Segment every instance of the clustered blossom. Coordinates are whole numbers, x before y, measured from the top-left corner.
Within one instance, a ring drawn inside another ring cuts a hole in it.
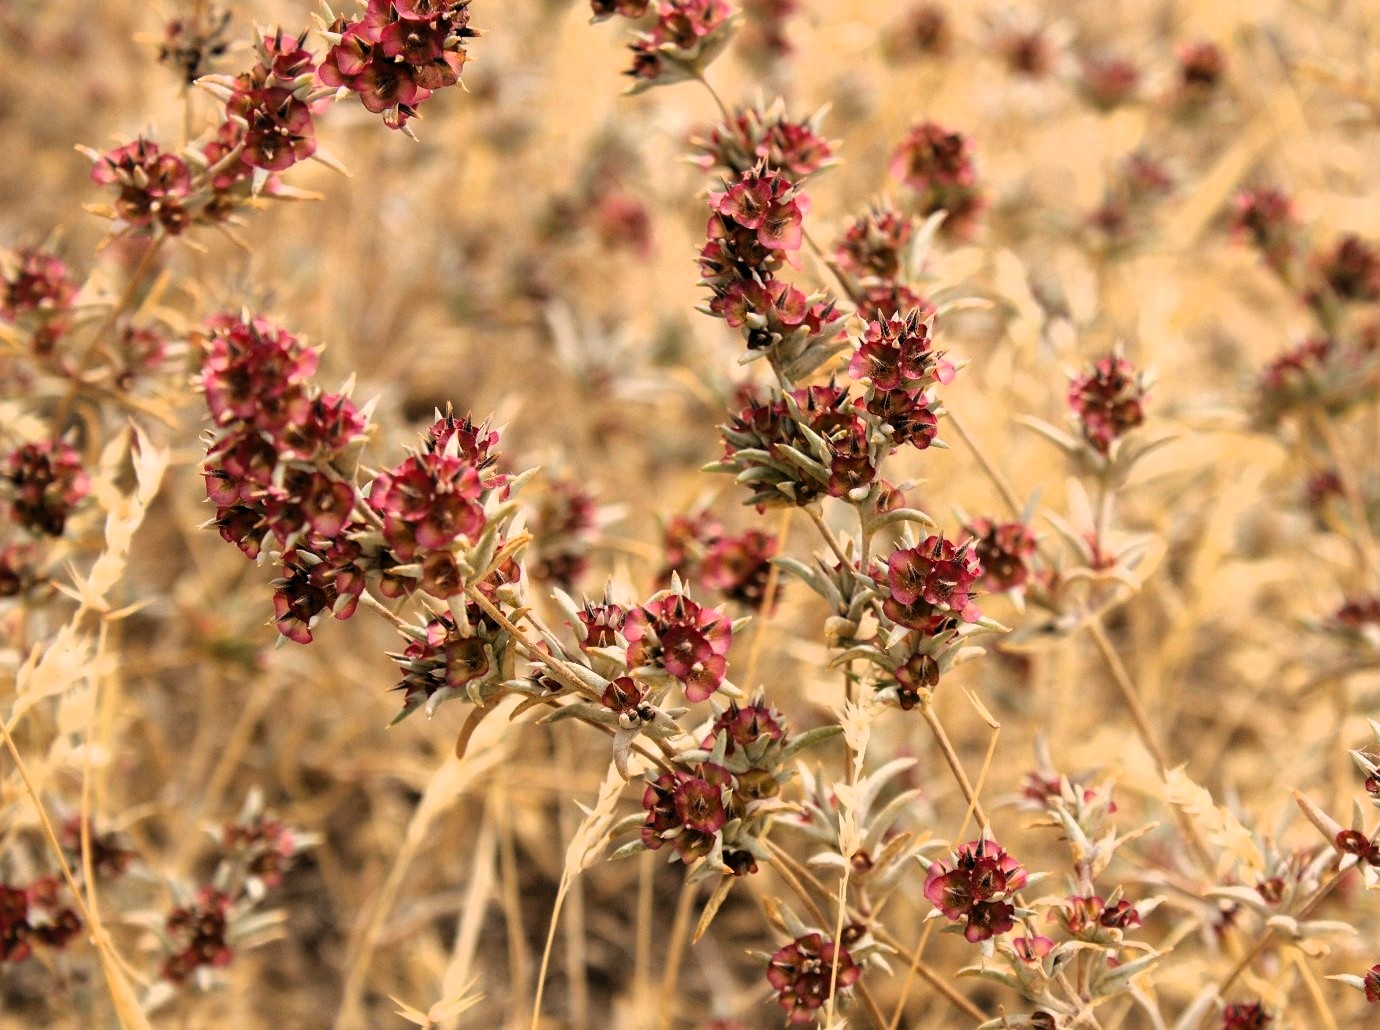
[[[888,58],[898,62],[908,62],[926,57],[939,58],[948,55],[954,44],[954,33],[952,21],[946,8],[939,3],[926,1],[909,5],[895,26],[883,36]]]
[[[835,259],[841,270],[862,281],[872,279],[895,281],[903,278],[907,270],[908,252],[916,233],[915,219],[898,211],[888,203],[873,204],[867,212],[851,221],[836,247]]]
[[[965,531],[974,538],[972,548],[982,568],[981,585],[992,591],[1018,590],[1026,584],[1031,574],[1031,559],[1036,550],[1037,543],[1033,531],[1023,522],[998,523],[986,518],[976,518],[965,526]]]
[[[888,559],[886,581],[889,595],[882,605],[887,617],[898,624],[932,636],[955,622],[976,622],[981,615],[973,599],[977,583],[982,575],[982,567],[970,541],[956,545],[939,534],[927,538],[917,546],[895,550]]]
[[[460,627],[449,613],[434,614],[423,626],[408,628],[408,644],[402,652],[389,655],[402,669],[403,677],[394,689],[403,693],[403,707],[398,720],[424,705],[429,715],[444,700],[460,698],[481,704],[499,681],[505,677],[508,649],[506,632],[473,602],[467,602],[464,608],[466,626]]]
[[[826,939],[817,931],[797,938],[771,955],[767,967],[767,980],[777,993],[778,1004],[786,1010],[788,1024],[796,1025],[813,1022],[831,998],[833,990],[842,991],[850,987],[860,979],[862,972],[846,948]]]
[[[549,481],[533,515],[530,528],[536,542],[537,555],[531,569],[534,579],[551,582],[565,589],[570,589],[588,569],[591,540],[598,528],[598,511],[594,497],[581,483],[573,479],[562,478]]]
[[[221,845],[224,853],[242,866],[248,876],[266,888],[273,888],[281,885],[285,872],[307,842],[301,833],[278,820],[256,813],[227,824],[222,828]]]
[[[786,20],[802,11],[802,0],[741,0],[745,19],[745,27],[740,46],[750,54],[769,60],[788,57],[794,50],[786,31]]]
[[[942,210],[948,213],[943,230],[962,239],[969,236],[974,229],[976,217],[984,205],[968,138],[932,122],[923,122],[914,126],[892,155],[890,174],[914,193],[916,209],[921,215],[929,215]]]
[[[984,941],[1013,929],[1016,910],[1009,900],[1027,884],[1029,878],[1024,868],[994,841],[984,838],[963,845],[948,859],[933,862],[929,867],[924,886],[924,895],[952,922],[964,924],[964,937],[973,944]]]
[[[956,370],[941,352],[933,349],[929,323],[922,319],[922,311],[912,310],[903,317],[899,313],[869,322],[848,367],[849,375],[870,384],[862,405],[887,429],[894,446],[908,444],[922,450],[932,445],[937,432],[938,410],[931,391],[934,386],[951,382]]]
[[[44,877],[24,888],[0,883],[0,963],[21,963],[32,955],[36,945],[59,950],[80,933],[83,925],[80,917],[73,909],[61,903],[62,883],[57,877]]]
[[[88,822],[86,829],[86,844],[92,871],[98,879],[105,880],[117,878],[127,870],[136,857],[135,853],[123,846],[118,835],[113,832],[100,833]],[[80,816],[73,816],[63,824],[59,837],[61,845],[74,865],[80,865],[83,852],[83,824]]]
[[[1058,921],[1073,937],[1104,943],[1117,937],[1108,937],[1108,931],[1120,932],[1141,925],[1141,919],[1137,910],[1130,902],[1119,898],[1110,904],[1095,895],[1082,896],[1071,896],[1059,907],[1050,913],[1050,921]]]
[[[632,67],[625,73],[634,79],[633,93],[657,85],[671,84],[701,75],[706,67],[722,52],[731,35],[736,11],[726,0],[659,0],[649,3],[636,0],[590,0],[596,21],[616,14],[635,19],[650,14],[654,20],[647,30],[637,32],[629,48],[633,53]]]
[[[1292,412],[1320,409],[1334,415],[1348,410],[1372,395],[1380,384],[1380,363],[1375,355],[1357,346],[1346,344],[1333,337],[1321,336],[1307,339],[1287,350],[1268,363],[1258,379],[1256,390],[1257,415],[1264,423],[1273,423]]]
[[[8,453],[0,464],[0,496],[15,522],[32,535],[58,537],[63,534],[69,517],[90,491],[91,485],[77,449],[65,441],[48,439],[25,444]]]
[[[1260,253],[1267,264],[1279,274],[1287,274],[1299,246],[1298,236],[1299,226],[1291,197],[1278,188],[1260,187],[1238,193],[1234,201],[1231,223],[1233,234],[1248,241]]]
[[[726,655],[732,640],[732,625],[728,618],[716,610],[702,607],[679,592],[663,591],[644,604],[628,612],[621,629],[628,644],[628,663],[631,668],[665,673],[681,683],[690,702],[695,703],[708,699],[722,684],[727,667]]]
[[[27,316],[37,321],[52,319],[70,308],[77,291],[67,265],[54,254],[39,248],[23,248],[0,258],[0,321],[14,323]]]
[[[313,115],[321,105],[313,100],[316,71],[314,56],[305,48],[306,34],[295,37],[285,36],[280,28],[272,35],[262,37],[258,42],[259,61],[249,70],[237,76],[226,104],[226,116],[244,127],[242,158],[251,167],[271,172],[280,171],[312,156],[317,148]]]
[[[733,777],[725,767],[712,763],[701,763],[689,771],[679,770],[661,774],[645,788],[642,804],[646,814],[640,840],[648,849],[658,850],[668,842],[674,846],[682,861],[688,863],[708,855],[714,847],[716,836],[729,820],[724,798],[730,794]]]
[[[224,892],[204,887],[191,904],[174,909],[167,917],[164,927],[170,953],[162,968],[163,978],[175,984],[182,984],[201,968],[222,968],[230,964],[234,955],[227,940],[232,899]]]
[[[718,591],[725,597],[758,612],[769,605],[767,590],[772,558],[777,553],[778,544],[775,536],[759,530],[749,530],[742,534],[720,536],[710,542],[705,553],[700,579],[705,586]]]
[[[504,491],[509,477],[496,471],[498,434],[487,425],[445,416],[432,426],[418,453],[376,476],[369,493],[369,503],[382,519],[383,535],[392,555],[404,562],[421,562],[422,589],[441,599],[458,592],[459,578],[455,547],[477,541],[489,525],[484,502],[491,493]]]
[[[333,45],[317,72],[321,83],[356,93],[368,111],[382,115],[390,128],[402,128],[417,112],[417,108],[438,90],[458,84],[467,57],[466,42],[480,33],[470,25],[469,0],[370,0],[363,15],[355,19],[337,18],[323,34]]]
[[[834,163],[834,145],[819,134],[822,112],[803,120],[792,119],[786,112],[784,104],[779,102],[766,109],[756,106],[738,110],[730,120],[716,124],[704,135],[690,140],[700,166],[706,171],[721,170],[733,178],[741,178],[761,164],[784,177],[789,183],[794,184]]]
[[[715,471],[733,472],[753,491],[749,502],[760,507],[807,504],[822,495],[842,497],[869,486],[876,478],[877,465],[892,445],[886,435],[872,432],[865,411],[851,402],[846,389],[835,386],[803,387],[776,398],[747,406],[722,427],[725,449],[723,460],[710,468]]]
[[[1222,1016],[1222,1030],[1267,1030],[1276,1023],[1274,1018],[1260,1001],[1253,1002],[1235,1002],[1225,1006]]]
[[[1373,302],[1380,299],[1380,252],[1355,234],[1344,234],[1332,249],[1317,259],[1318,272],[1332,298],[1341,302]],[[1315,305],[1322,302],[1319,298],[1314,301]]]
[[[178,236],[191,224],[192,217],[187,208],[192,194],[192,177],[190,168],[182,157],[162,151],[156,142],[141,137],[96,157],[91,173],[92,182],[115,188],[114,216],[117,222],[135,229],[148,229]]]
[[[1113,442],[1144,422],[1144,403],[1147,387],[1144,378],[1128,360],[1117,355],[1110,355],[1096,361],[1090,369],[1074,378],[1068,390],[1068,403],[1078,422],[1083,439],[1098,453],[1104,456],[1109,454]]]
[[[1208,40],[1199,40],[1183,43],[1177,49],[1181,97],[1187,103],[1203,103],[1215,94],[1225,77],[1227,64],[1225,55],[1217,44]]]

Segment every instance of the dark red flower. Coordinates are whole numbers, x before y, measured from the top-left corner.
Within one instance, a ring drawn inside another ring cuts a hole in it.
[[[918,211],[926,216],[944,209],[948,214],[944,228],[945,233],[962,237],[968,235],[983,204],[968,138],[931,122],[922,122],[913,127],[904,141],[892,154],[891,175],[917,194]]]
[[[777,994],[778,1003],[786,1010],[789,1025],[813,1022],[820,1011],[828,1002],[833,990],[844,990],[858,981],[862,973],[845,948],[825,939],[817,932],[804,935],[775,952],[769,960],[766,977]]]
[[[1100,359],[1087,371],[1073,380],[1068,390],[1068,403],[1079,421],[1083,437],[1094,450],[1104,455],[1108,454],[1112,442],[1143,423],[1146,391],[1143,378],[1129,361],[1117,355],[1111,355]]]
[[[732,639],[731,623],[728,618],[716,610],[702,607],[680,594],[665,592],[629,612],[622,629],[628,644],[629,666],[657,666],[682,683],[688,700],[695,703],[704,701],[718,689],[726,671],[726,655]]]
[[[724,789],[732,785],[733,778],[727,769],[712,763],[702,763],[691,772],[663,773],[645,789],[642,802],[646,815],[641,833],[642,842],[651,850],[657,850],[670,841],[684,862],[690,862],[709,853],[718,832],[729,819],[724,804]]]
[[[719,591],[728,599],[736,601],[753,610],[760,611],[768,601],[766,593],[771,567],[770,561],[777,551],[777,542],[774,536],[759,530],[750,530],[739,536],[722,536],[712,542],[707,549],[701,573],[701,582],[706,586]]]
[[[3,496],[17,522],[31,533],[57,537],[63,534],[67,520],[75,508],[90,492],[90,479],[75,448],[62,440],[45,440],[23,445],[8,454],[0,465],[0,483],[3,487]]]
[[[964,936],[969,942],[977,943],[1009,930],[1014,926],[1014,907],[1004,901],[1027,885],[1028,875],[1018,862],[993,841],[984,838],[962,845],[949,859],[933,862],[928,871],[924,886],[925,897],[953,922],[965,922]]]
[[[162,971],[164,978],[174,983],[182,983],[201,967],[221,968],[229,964],[233,954],[227,942],[228,918],[231,900],[224,892],[204,887],[193,904],[175,909],[167,918],[165,925],[172,952],[165,962]]]
[[[28,248],[17,251],[0,261],[0,319],[11,323],[24,314],[36,314],[49,318],[69,308],[76,293],[76,286],[71,279],[67,265],[54,255],[38,248]]]
[[[741,706],[735,701],[731,702],[728,709],[717,717],[700,747],[711,750],[720,734],[726,734],[726,755],[733,756],[739,747],[750,748],[762,741],[780,741],[785,734],[780,715],[760,700],[750,705]]]
[[[964,528],[974,539],[973,547],[982,568],[981,583],[990,590],[999,591],[1018,589],[1026,583],[1031,571],[1030,559],[1035,553],[1037,544],[1033,531],[1023,523],[1013,522],[999,524],[985,518],[976,518]]]
[[[191,175],[187,163],[177,155],[163,153],[155,142],[142,138],[106,153],[92,166],[91,179],[98,184],[115,186],[118,192],[115,204],[116,217],[134,228],[157,226],[173,235],[182,232],[191,221],[184,205],[191,194]]]
[[[1367,1003],[1380,1003],[1380,964],[1376,964],[1370,968],[1363,978],[1363,987]]]
[[[1240,1002],[1227,1005],[1223,1012],[1222,1030],[1267,1030],[1274,1022],[1274,1017],[1268,1013],[1259,1001],[1250,1003]]]
[[[884,601],[884,613],[896,623],[928,633],[935,633],[946,620],[977,621],[981,614],[972,599],[976,584],[983,571],[977,557],[968,544],[956,545],[937,534],[927,538],[914,548],[897,549],[887,561],[887,582],[890,596]]]

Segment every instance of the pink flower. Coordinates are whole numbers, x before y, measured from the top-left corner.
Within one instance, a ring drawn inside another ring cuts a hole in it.
[[[31,533],[57,537],[63,534],[67,519],[75,508],[90,492],[90,479],[83,467],[79,453],[68,443],[58,440],[45,440],[22,445],[8,454],[0,465],[0,487],[16,522]]]
[[[888,559],[887,582],[890,594],[883,606],[885,614],[896,623],[931,634],[936,633],[947,620],[977,621],[981,614],[972,599],[976,584],[982,573],[981,565],[968,544],[956,545],[939,535],[929,537],[916,547],[896,550]]]
[[[727,617],[714,609],[704,608],[680,594],[663,592],[642,606],[629,612],[622,629],[628,644],[628,660],[631,667],[648,666],[658,667],[682,683],[688,700],[694,703],[704,701],[718,689],[727,668],[726,654],[732,639],[731,624]]]
[[[1143,404],[1146,394],[1143,378],[1129,361],[1117,355],[1111,355],[1098,360],[1088,371],[1072,380],[1068,393],[1068,403],[1079,421],[1083,437],[1094,450],[1103,455],[1108,454],[1113,441],[1144,422]]]
[[[1029,877],[1018,862],[993,841],[983,838],[963,845],[947,860],[934,862],[929,868],[923,889],[926,897],[952,922],[965,922],[964,937],[972,943],[981,942],[1014,927],[1014,907],[1005,901],[1024,887]]]

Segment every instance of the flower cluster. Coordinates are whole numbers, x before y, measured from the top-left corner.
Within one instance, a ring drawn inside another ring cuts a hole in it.
[[[24,326],[35,334],[35,350],[45,353],[66,329],[67,316],[77,292],[77,288],[65,263],[55,255],[41,248],[25,248],[0,256],[0,321]]]
[[[835,386],[804,387],[744,408],[722,427],[725,449],[722,461],[706,467],[712,471],[732,472],[752,491],[749,503],[761,507],[809,504],[822,495],[851,498],[859,490],[865,495],[876,478],[877,467],[894,443],[865,410],[851,401],[846,389]]]
[[[929,322],[922,320],[923,311],[913,310],[903,316],[898,313],[869,322],[848,367],[850,377],[868,382],[868,389],[862,403],[866,410],[878,419],[896,447],[905,443],[923,450],[934,443],[940,410],[933,396],[934,386],[951,382],[956,370],[941,352],[933,349]]]
[[[1307,339],[1282,353],[1268,363],[1257,380],[1255,404],[1257,420],[1266,425],[1274,424],[1290,414],[1312,411],[1322,411],[1335,415],[1349,410],[1373,396],[1380,387],[1380,356],[1334,337],[1320,336]]]
[[[259,60],[252,68],[236,77],[226,104],[226,116],[244,127],[242,158],[248,165],[268,172],[281,171],[313,155],[317,148],[313,115],[322,106],[316,95],[316,64],[313,56],[305,47],[306,33],[296,37],[286,36],[280,28],[273,35],[261,37],[257,45]]]
[[[1037,541],[1031,528],[1023,522],[999,523],[987,518],[977,518],[969,522],[964,530],[974,538],[972,546],[982,570],[980,584],[990,591],[1005,591],[1018,590],[1025,585],[1031,575],[1031,559],[1036,552]]]
[[[470,25],[469,0],[369,0],[365,13],[356,19],[336,18],[322,34],[333,45],[318,70],[319,82],[357,94],[367,111],[381,115],[391,128],[403,128],[416,113],[418,107],[438,90],[458,84],[467,57],[466,42],[480,33]]]
[[[690,139],[694,154],[701,168],[706,171],[720,170],[733,179],[740,179],[761,165],[785,178],[790,184],[797,184],[805,178],[835,164],[834,145],[820,134],[823,110],[808,119],[796,120],[787,115],[784,101],[779,100],[767,109],[757,105],[737,110],[730,120],[715,124],[706,134]]]
[[[492,696],[498,684],[512,675],[510,639],[507,633],[472,601],[460,607],[466,619],[462,627],[450,613],[441,613],[428,618],[424,624],[406,629],[407,644],[403,652],[389,655],[401,668],[404,676],[394,689],[403,692],[403,707],[394,721],[399,721],[423,705],[430,716],[443,701],[458,698],[480,705]]]
[[[591,541],[599,526],[598,510],[595,499],[582,483],[573,478],[550,479],[537,502],[530,527],[534,537],[536,555],[531,569],[534,579],[550,582],[569,590],[583,575],[588,567]]]
[[[80,916],[70,907],[63,904],[61,898],[64,886],[57,877],[44,877],[23,888],[0,883],[0,964],[22,962],[32,955],[36,945],[59,950],[80,933],[83,925]]]
[[[634,79],[633,93],[658,85],[666,85],[698,77],[724,50],[732,34],[737,12],[726,0],[591,0],[595,21],[616,15],[637,19],[650,14],[653,20],[648,29],[637,32],[629,47],[633,53],[632,67],[625,73]]]
[[[1278,188],[1260,187],[1244,191],[1236,196],[1233,205],[1231,224],[1233,234],[1249,242],[1277,274],[1287,275],[1299,247],[1299,225],[1291,197]]]
[[[963,924],[964,937],[975,944],[1013,929],[1017,910],[1011,903],[1012,897],[1026,885],[1029,878],[1026,870],[994,841],[982,838],[961,846],[946,860],[935,861],[929,865],[924,886],[925,897],[950,921]]]
[[[662,591],[644,604],[628,612],[621,629],[628,644],[628,664],[637,675],[667,675],[681,684],[689,701],[697,703],[708,699],[722,684],[727,666],[726,654],[732,641],[732,627],[729,619],[717,610],[702,607],[678,591]]]
[[[90,479],[83,466],[80,454],[66,441],[49,439],[24,444],[7,454],[0,463],[0,498],[17,524],[34,536],[63,536],[68,518],[90,491]]]
[[[755,611],[770,607],[771,601],[767,596],[772,557],[777,553],[778,541],[774,535],[755,529],[736,535],[721,535],[710,541],[706,550],[700,575],[700,582],[727,598]]]
[[[788,1024],[795,1025],[813,1022],[830,1000],[834,991],[844,991],[860,979],[862,971],[851,956],[848,949],[831,940],[826,940],[820,932],[814,932],[799,937],[773,953],[769,959],[766,978],[777,994],[778,1004],[785,1009]]]
[[[222,968],[229,965],[234,955],[227,939],[232,899],[225,892],[204,887],[193,902],[176,908],[167,916],[164,928],[169,954],[162,967],[163,978],[175,984],[182,984],[202,968]]]
[[[966,238],[974,232],[976,218],[984,206],[968,137],[929,121],[916,124],[892,154],[891,175],[914,193],[916,210],[924,216],[943,210],[947,214],[943,230],[956,238]]]
[[[1093,107],[1101,111],[1110,111],[1135,99],[1141,78],[1140,68],[1132,61],[1116,55],[1099,55],[1083,59],[1081,63],[1078,87],[1081,95]]]
[[[970,541],[957,545],[940,535],[933,535],[914,547],[902,548],[892,553],[887,562],[887,585],[889,595],[882,606],[886,616],[896,624],[917,630],[926,635],[935,635],[953,621],[976,622],[981,615],[972,597],[984,570]]]
[[[1089,370],[1073,378],[1068,389],[1068,403],[1077,422],[1083,439],[1098,455],[1107,456],[1116,440],[1144,422],[1143,406],[1148,387],[1146,379],[1127,359],[1114,354],[1097,360]]]

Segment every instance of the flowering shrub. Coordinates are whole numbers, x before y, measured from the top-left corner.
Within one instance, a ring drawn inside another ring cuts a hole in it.
[[[1371,466],[1380,376],[1380,239],[1363,175],[1379,100],[1353,44],[1370,30],[1351,5],[1151,20],[1116,11],[959,10],[923,1],[868,11],[783,0],[594,0],[576,16],[554,3],[471,7],[470,0],[365,0],[270,28],[212,2],[172,10],[0,11],[16,46],[0,77],[7,131],[29,158],[0,174],[17,203],[0,203],[0,608],[5,839],[0,852],[0,1008],[33,1025],[507,1023],[1007,1027],[1362,1025],[1380,1002],[1373,896],[1379,888],[1380,477]],[[95,222],[66,218],[76,190]]]

